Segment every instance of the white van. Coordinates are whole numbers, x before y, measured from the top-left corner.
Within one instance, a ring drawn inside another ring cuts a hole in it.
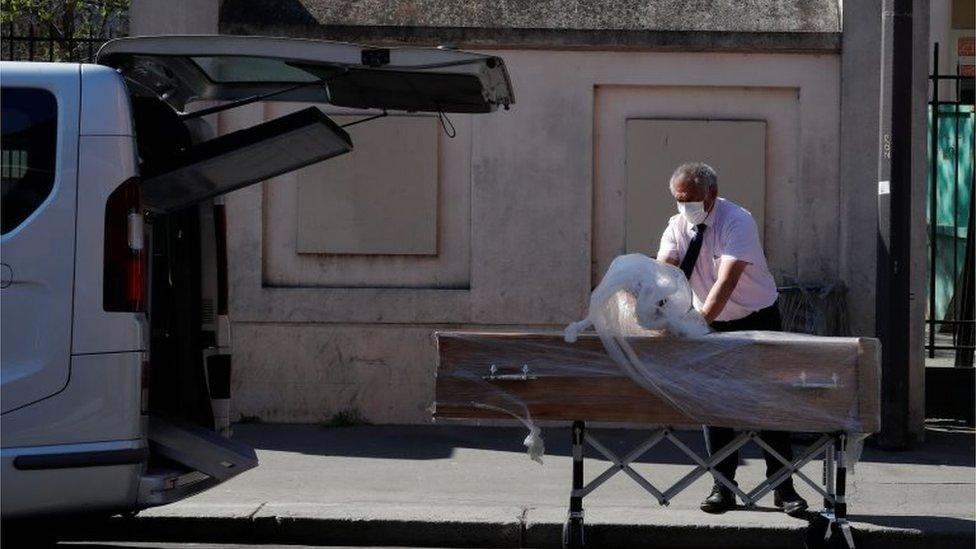
[[[77,512],[119,513],[171,502],[199,492],[257,465],[254,451],[213,431],[226,426],[231,361],[228,329],[225,218],[219,195],[353,150],[350,136],[315,106],[217,138],[202,119],[208,114],[257,101],[300,101],[363,109],[485,114],[515,101],[502,59],[448,49],[388,49],[308,40],[220,36],[131,37],[110,42],[99,51],[96,64],[0,62],[2,149],[0,332],[2,515],[4,519]]]

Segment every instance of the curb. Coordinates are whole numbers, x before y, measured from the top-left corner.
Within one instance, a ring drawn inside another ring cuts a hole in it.
[[[303,517],[259,517],[255,518],[191,517],[137,517],[131,518],[113,518],[96,530],[85,531],[81,534],[89,540],[218,543],[319,545],[376,546],[405,545],[419,547],[482,547],[487,548],[520,547],[522,529],[518,523],[435,522],[383,520],[357,520]]]
[[[117,517],[72,533],[72,538],[82,540],[266,544],[442,547],[475,548],[561,548],[562,523],[525,521],[514,519],[510,522],[488,522],[292,517],[229,517],[137,516],[127,518]],[[692,549],[720,546],[727,549],[803,548],[806,531],[803,527],[779,527],[652,524],[603,524],[586,525],[586,542],[589,547],[610,549],[646,547]],[[971,527],[931,528],[923,530],[868,526],[856,527],[858,549],[884,548],[889,549],[936,547],[940,549],[971,548],[976,544],[976,534]]]

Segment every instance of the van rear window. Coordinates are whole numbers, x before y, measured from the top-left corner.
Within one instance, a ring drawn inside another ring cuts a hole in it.
[[[57,148],[57,99],[47,90],[28,88],[3,88],[0,92],[2,111],[0,115],[0,129],[2,133],[0,140],[0,234],[6,234],[22,224],[48,197],[54,185]]]

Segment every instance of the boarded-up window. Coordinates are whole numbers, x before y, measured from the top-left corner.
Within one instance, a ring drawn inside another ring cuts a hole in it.
[[[677,213],[674,199],[669,190],[669,180],[676,167],[685,162],[701,161],[711,165],[718,173],[719,195],[729,199],[750,211],[755,219],[763,239],[765,191],[765,139],[766,125],[764,121],[684,120],[628,119],[626,123],[627,150],[626,221],[626,251],[656,256],[661,235],[670,217]]]
[[[354,146],[354,152],[301,170],[298,182],[297,252],[306,254],[437,255],[438,151],[437,118],[424,116],[393,116],[348,127]],[[352,116],[332,116],[337,123],[344,124],[361,118]]]

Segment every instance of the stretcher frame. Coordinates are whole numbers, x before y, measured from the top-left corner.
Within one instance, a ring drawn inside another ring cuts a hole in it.
[[[573,465],[568,517],[563,529],[562,546],[571,549],[583,549],[585,545],[583,498],[620,472],[625,474],[664,506],[704,474],[711,473],[715,480],[731,490],[749,508],[755,507],[760,499],[794,475],[818,492],[823,498],[823,508],[807,529],[806,542],[808,548],[827,547],[834,535],[840,538],[837,542],[850,549],[855,549],[854,533],[847,518],[846,492],[848,440],[847,433],[821,433],[820,437],[792,460],[788,460],[763,441],[757,431],[742,431],[730,442],[710,455],[702,457],[677,437],[671,426],[662,426],[652,429],[650,436],[621,458],[586,429],[586,421],[573,421],[571,432]],[[784,466],[771,477],[765,479],[747,493],[715,468],[720,462],[751,441],[770,454]],[[662,492],[630,465],[662,441],[668,441],[695,463],[696,467]],[[587,444],[609,460],[612,465],[588,483],[584,483],[584,455]],[[821,482],[817,483],[799,469],[822,454],[823,470]]]
[[[504,418],[499,406],[476,406],[477,402],[489,403],[501,393],[528,403],[526,412],[532,419],[571,423],[573,467],[568,516],[563,529],[563,546],[578,549],[585,546],[583,499],[615,475],[624,473],[664,506],[703,475],[709,474],[750,508],[793,475],[811,487],[823,498],[823,508],[814,516],[806,532],[807,548],[836,547],[855,549],[856,534],[848,521],[846,497],[847,471],[850,461],[851,433],[871,433],[878,430],[880,393],[879,342],[870,338],[857,338],[858,361],[853,372],[847,374],[857,387],[851,409],[855,414],[845,422],[826,422],[800,418],[786,425],[769,425],[757,420],[748,424],[712,423],[718,426],[735,428],[739,432],[728,444],[703,457],[674,435],[674,428],[702,425],[702,421],[689,415],[623,376],[591,378],[586,395],[597,395],[585,406],[564,407],[540,398],[537,383],[543,379],[533,367],[550,365],[576,353],[604,353],[604,343],[594,335],[584,334],[574,343],[566,343],[561,336],[543,332],[445,332],[435,334],[438,348],[435,417],[453,420]],[[750,441],[771,454],[784,467],[747,492],[716,470],[717,464]],[[664,440],[669,442],[693,461],[693,469],[665,490],[656,487],[630,465]],[[620,457],[586,429],[587,421],[601,424],[618,422],[652,426],[648,438]],[[789,461],[760,438],[762,429],[819,434],[818,439]],[[583,458],[586,445],[612,462],[609,467],[588,483],[584,482]],[[581,392],[566,384],[567,378],[545,377],[547,385],[561,391],[564,398],[578,397]],[[799,469],[820,456],[824,470],[819,484]],[[625,413],[619,411],[621,400],[630,404]],[[615,366],[609,361],[605,367],[616,374]],[[667,343],[648,340],[644,344]],[[594,371],[603,364],[592,364]]]

